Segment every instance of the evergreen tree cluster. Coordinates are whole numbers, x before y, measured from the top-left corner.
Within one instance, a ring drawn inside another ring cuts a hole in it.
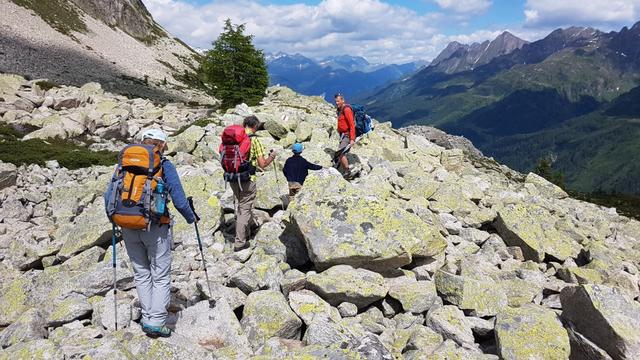
[[[565,187],[564,180],[564,174],[560,171],[556,171],[552,169],[553,160],[547,156],[543,158],[539,159],[537,164],[533,172],[560,187],[563,188]]]
[[[214,96],[221,100],[223,107],[228,108],[244,102],[250,106],[256,106],[262,99],[268,84],[268,74],[263,52],[255,48],[252,42],[253,36],[244,34],[245,25],[233,25],[230,19],[226,19],[224,30],[213,44],[213,49],[207,52],[201,66],[200,72],[205,82],[211,90]]]

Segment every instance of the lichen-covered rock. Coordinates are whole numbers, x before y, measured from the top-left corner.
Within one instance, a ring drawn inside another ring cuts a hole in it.
[[[330,304],[336,306],[343,302],[350,302],[361,308],[385,297],[388,290],[381,275],[365,269],[355,269],[347,265],[336,265],[319,274],[307,275],[307,287],[318,294]]]
[[[71,322],[76,319],[81,318],[91,313],[93,309],[87,298],[79,294],[73,293],[63,299],[57,300],[49,304],[45,310],[44,315],[47,326],[51,326],[55,327],[67,323]]]
[[[289,293],[289,303],[294,312],[302,319],[307,326],[311,324],[315,320],[321,319],[326,321],[330,320],[337,321],[341,320],[339,311],[310,290],[301,290]]]
[[[0,351],[0,360],[32,360],[36,359],[41,360],[52,360],[63,359],[64,355],[60,348],[54,344],[51,340],[45,339],[31,341],[20,343]]]
[[[413,359],[444,360],[498,360],[497,356],[488,354],[484,354],[477,350],[470,350],[470,349],[458,346],[454,341],[447,339],[428,356],[420,355],[422,356],[410,358]]]
[[[306,121],[302,121],[297,124],[297,127],[295,131],[296,139],[297,142],[303,142],[307,141],[311,138],[312,132],[314,128],[314,125]]]
[[[286,298],[290,292],[304,289],[306,285],[306,274],[296,269],[291,269],[285,273],[283,278],[281,282],[281,289]]]
[[[406,280],[400,282],[392,283],[389,288],[389,296],[397,300],[401,303],[404,310],[411,313],[418,314],[426,312],[434,303],[437,297],[435,282],[429,281],[418,281],[412,278],[406,277]]]
[[[248,294],[254,291],[270,289],[271,290],[279,290],[281,282],[283,278],[282,270],[278,266],[279,260],[272,256],[266,254],[259,248],[244,265],[242,269],[231,276],[231,282],[243,291]]]
[[[446,339],[450,339],[462,346],[473,347],[474,339],[470,325],[466,320],[463,312],[455,306],[450,305],[446,305],[429,311],[426,318],[426,325]]]
[[[510,204],[499,210],[495,225],[500,235],[508,246],[517,246],[521,248],[525,259],[540,262],[544,259],[545,255],[549,255],[561,261],[571,257],[576,257],[582,247],[566,233],[555,228],[556,217],[540,206],[520,204]]]
[[[0,160],[0,190],[12,186],[16,184],[17,174],[17,168],[15,165],[8,163],[4,163]]]
[[[45,327],[45,322],[39,310],[33,308],[26,311],[12,324],[0,332],[0,348],[5,348],[20,343],[35,340],[47,338],[47,331]]]
[[[278,337],[292,339],[299,339],[302,322],[292,310],[284,297],[280,292],[271,290],[264,290],[251,293],[248,297],[244,308],[243,317],[241,321],[242,326],[252,346],[256,348],[263,344],[271,337]]]
[[[74,223],[65,224],[55,233],[55,239],[64,244],[58,253],[58,258],[65,260],[78,253],[97,245],[104,245],[111,241],[111,225],[104,211],[104,205],[102,199],[98,199],[88,207],[75,219]]]
[[[286,180],[281,170],[281,169],[274,168],[274,165],[270,165],[264,172],[259,174],[256,183],[258,191],[256,195],[255,208],[269,211],[278,207],[283,207],[283,200],[285,195],[288,195],[288,188]]]
[[[556,313],[543,307],[531,303],[518,308],[506,308],[497,315],[495,329],[499,355],[504,359],[568,359],[571,350],[567,331],[563,327]]]
[[[533,185],[536,190],[541,194],[545,196],[550,198],[563,199],[568,197],[568,194],[558,186],[548,181],[542,177],[534,173],[528,173],[525,179],[525,184]]]
[[[508,302],[508,298],[499,285],[489,278],[485,281],[481,281],[470,277],[466,277],[452,274],[444,270],[438,270],[435,275],[435,282],[437,291],[446,300],[464,310],[470,310],[476,316],[495,316]]]
[[[358,324],[354,324],[340,319],[336,320],[325,318],[318,318],[309,323],[302,341],[309,345],[317,345],[330,346],[334,344],[340,344],[342,348],[353,347],[365,333],[363,328]]]
[[[273,120],[268,120],[264,122],[264,127],[273,137],[277,139],[281,139],[286,137],[288,133],[288,129],[287,129],[278,122]]]
[[[220,299],[215,302],[215,306],[211,307],[209,301],[202,301],[184,310],[177,314],[177,321],[175,325],[175,334],[183,336],[198,345],[206,348],[220,350],[227,348],[232,348],[239,354],[250,354],[251,350],[248,338],[244,333],[240,323],[225,299]]]
[[[536,299],[541,300],[543,288],[541,284],[516,278],[512,279],[503,280],[498,283],[500,290],[497,291],[503,291],[507,298],[509,306],[518,307],[528,303],[532,303]]]
[[[443,341],[443,337],[432,329],[422,325],[415,325],[410,328],[411,334],[406,346],[403,352],[417,352],[423,354],[428,354],[434,351]]]
[[[115,330],[116,324],[116,318],[113,292],[109,292],[106,296],[99,301],[95,306],[94,311],[94,323],[100,325],[106,329],[111,330]],[[118,329],[128,328],[131,324],[133,312],[131,300],[121,295],[117,295],[117,323]]]
[[[201,220],[198,224],[201,240],[204,242],[210,241],[212,235],[219,225],[222,211],[219,200],[214,194],[218,191],[224,190],[225,186],[222,177],[222,170],[220,169],[212,175],[208,175],[199,170],[177,168],[186,195],[193,197],[194,207]],[[175,210],[176,222],[172,227],[173,233],[173,241],[177,244],[185,244],[185,246],[197,246],[194,225],[186,223]]]
[[[311,174],[305,182],[305,186],[290,205],[292,219],[304,237],[311,260],[320,268],[326,268],[338,264],[347,264],[356,267],[363,267],[378,271],[396,268],[410,263],[413,257],[422,257],[433,256],[442,252],[446,245],[444,239],[437,229],[428,225],[417,216],[395,206],[390,206],[382,199],[365,195],[367,191],[356,187],[341,178],[335,170],[323,170]]]
[[[339,307],[338,308],[339,312],[342,317],[353,317],[357,315],[358,311],[358,309],[356,305],[348,302],[344,302],[337,306]]]
[[[580,286],[564,288],[560,295],[563,310],[562,317],[573,324],[576,330],[604,350],[614,359],[631,359],[640,357],[640,333],[638,329],[640,322],[640,304],[618,289],[601,285],[586,284]]]
[[[190,153],[194,151],[196,147],[198,142],[204,137],[205,131],[202,127],[193,125],[189,127],[181,133],[168,139],[168,143],[171,145],[170,152],[179,152]]]
[[[32,288],[32,282],[30,279],[22,277],[18,277],[4,286],[0,295],[0,326],[6,326],[17,320],[23,312],[29,308],[28,301],[28,295]]]

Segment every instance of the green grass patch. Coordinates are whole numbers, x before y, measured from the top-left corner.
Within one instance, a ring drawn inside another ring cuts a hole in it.
[[[38,85],[42,90],[47,91],[54,88],[59,88],[59,84],[58,86],[57,84],[47,80],[42,80],[35,83]]]
[[[21,140],[22,135],[10,126],[4,124],[0,126],[0,160],[6,162],[14,164],[18,166],[24,164],[37,164],[43,167],[48,160],[57,160],[61,166],[71,169],[83,168],[98,165],[112,165],[116,163],[118,154],[116,152],[104,151],[95,152],[88,149],[68,141],[57,139],[51,140],[31,139],[24,141]]]
[[[88,29],[77,10],[66,0],[11,0],[16,4],[25,8],[33,11],[52,27],[58,31],[66,35],[71,35],[71,31],[86,33]]]

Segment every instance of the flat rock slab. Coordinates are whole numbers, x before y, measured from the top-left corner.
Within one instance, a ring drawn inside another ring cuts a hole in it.
[[[444,251],[446,243],[437,226],[431,226],[417,216],[378,196],[369,195],[376,192],[366,187],[374,184],[361,184],[364,188],[353,185],[346,181],[333,169],[327,169],[310,174],[303,189],[290,205],[291,217],[304,238],[311,261],[321,269],[340,264],[345,264],[377,271],[391,270],[410,263],[414,257],[423,257],[434,256]]]
[[[349,302],[355,304],[358,308],[362,308],[378,300],[382,299],[386,296],[388,289],[384,282],[384,278],[380,274],[364,269],[355,269],[348,265],[337,265],[319,274],[312,274],[307,277],[307,287],[319,295],[333,306],[337,306],[343,302]]]
[[[562,317],[574,325],[576,330],[604,350],[614,359],[640,359],[640,303],[635,301],[620,289],[601,285],[587,284],[579,286],[563,288],[560,295],[563,311]]]
[[[506,360],[535,359],[568,359],[571,350],[568,333],[554,311],[534,304],[527,304],[519,308],[506,308],[497,315],[495,328],[498,351],[501,358]]]

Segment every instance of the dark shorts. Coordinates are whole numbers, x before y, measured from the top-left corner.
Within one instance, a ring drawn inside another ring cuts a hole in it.
[[[340,139],[339,143],[338,150],[342,150],[343,149],[349,145],[350,141],[348,134],[344,133],[340,135]]]

